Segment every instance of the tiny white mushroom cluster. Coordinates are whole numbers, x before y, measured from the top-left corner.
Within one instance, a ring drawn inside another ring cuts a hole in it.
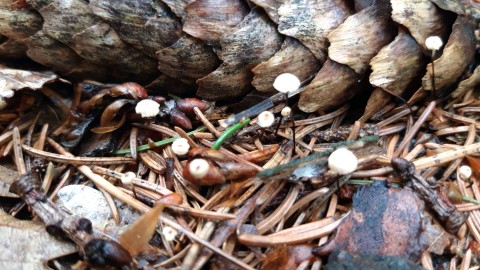
[[[341,175],[346,175],[354,172],[357,167],[358,163],[357,157],[349,150],[345,148],[339,148],[330,155],[328,159],[328,167],[333,171]]]
[[[190,146],[186,138],[177,138],[172,144],[172,150],[176,155],[181,156],[187,154],[190,148]]]
[[[160,104],[153,100],[148,99],[144,99],[137,103],[135,110],[137,114],[139,114],[144,118],[148,118],[156,116],[160,111],[159,106],[160,108]]]

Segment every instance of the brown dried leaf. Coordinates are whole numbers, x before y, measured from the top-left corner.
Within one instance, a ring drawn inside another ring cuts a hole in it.
[[[392,39],[391,23],[388,12],[379,9],[375,6],[371,6],[349,17],[339,26],[328,35],[328,39],[331,45],[328,49],[329,57],[336,62],[347,65],[359,74],[364,74],[369,68],[370,61],[384,45],[388,44]]]
[[[119,242],[125,249],[129,251],[130,255],[134,256],[144,250],[149,241],[152,237],[154,233],[157,226],[159,216],[163,212],[164,206],[163,204],[157,204],[150,210],[144,214],[134,223],[133,223],[129,229],[121,234],[119,238]]]
[[[223,35],[220,41],[222,49],[219,53],[219,58],[230,65],[242,64],[245,65],[255,65],[269,58],[279,50],[283,42],[283,38],[276,30],[276,25],[273,24],[262,10],[258,9],[253,9],[245,18],[242,22],[235,27],[232,31]]]
[[[0,240],[0,244],[3,248],[0,254],[0,269],[51,269],[46,266],[47,261],[76,252],[77,250],[76,246],[69,242],[61,241],[47,233],[43,224],[27,221],[18,220],[9,215],[2,210],[0,210]]]
[[[278,29],[280,33],[296,38],[312,51],[312,52],[322,63],[326,61],[327,55],[326,50],[328,45],[327,36],[330,32],[339,26],[351,13],[346,1],[340,0],[331,0],[323,1],[317,0],[313,1],[303,0],[288,0],[278,9],[279,19],[279,24]]]
[[[426,52],[428,51],[425,45],[425,40],[430,36],[438,36],[445,40],[447,36],[447,26],[443,19],[437,6],[429,0],[408,1],[398,0],[391,0],[392,8],[392,19],[396,22],[408,28],[408,29],[411,34],[424,50]]]
[[[194,83],[196,79],[203,77],[215,70],[221,63],[211,48],[205,45],[201,40],[185,35],[171,46],[157,52],[156,56],[159,61],[159,70],[165,74],[171,77],[180,79],[186,83]]]
[[[7,67],[0,66],[0,97],[12,97],[15,93],[13,91],[22,89],[27,88],[34,90],[40,89],[45,84],[52,81],[57,80],[58,76],[51,72],[38,72],[7,68]]]
[[[231,31],[236,25],[240,23],[249,12],[248,8],[243,1],[235,0],[225,0],[221,1],[213,0],[197,0],[188,5],[185,9],[186,15],[184,19],[184,23],[183,30],[187,33],[202,40],[211,46],[213,44],[218,45],[222,35]]]
[[[456,90],[452,93],[452,97],[455,98],[462,95],[468,91],[480,85],[480,66],[477,66],[472,75],[468,78],[460,82]]]
[[[272,57],[267,61],[256,66],[252,71],[255,75],[251,84],[259,91],[266,92],[274,91],[273,84],[274,81],[277,76],[283,73],[291,73],[297,76],[302,82],[315,74],[320,69],[320,63],[311,52],[311,51],[293,38],[286,38],[280,50]]]
[[[325,245],[315,249],[316,255],[325,255],[338,250],[354,253],[361,253],[367,255],[382,255],[399,256],[416,262],[427,248],[429,244],[421,243],[419,239],[423,229],[424,218],[423,220],[424,204],[413,192],[407,189],[399,190],[391,188],[389,189],[385,186],[385,182],[374,182],[371,186],[360,188],[353,197],[353,208],[352,212],[339,226],[335,234],[335,238]]]
[[[452,32],[441,57],[434,61],[435,75],[435,86],[437,90],[442,90],[454,83],[455,83],[473,59],[475,51],[476,41],[474,33],[474,28],[469,18],[462,16],[458,16],[453,26]],[[422,79],[423,90],[431,91],[432,89],[431,81],[432,73],[432,67],[430,62],[427,67],[427,73]]]
[[[326,110],[334,108],[352,98],[360,89],[357,87],[351,87],[361,79],[360,75],[356,73],[349,67],[328,59],[317,75],[313,80],[300,95],[299,106],[300,109],[305,112],[313,112],[317,110]]]
[[[114,28],[122,40],[154,58],[156,51],[165,47],[172,45],[182,34],[181,22],[177,17],[170,12],[168,6],[160,1],[146,1],[138,2],[127,0],[108,1],[102,0],[90,1],[89,6],[93,13],[103,19],[113,28]]]

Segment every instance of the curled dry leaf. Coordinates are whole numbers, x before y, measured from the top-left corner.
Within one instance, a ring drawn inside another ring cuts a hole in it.
[[[347,65],[359,74],[363,74],[368,70],[370,61],[381,48],[392,40],[391,22],[387,12],[375,6],[371,6],[349,17],[339,26],[328,35],[328,39],[331,45],[328,49],[329,57],[336,62]]]
[[[165,205],[161,204],[158,204],[144,214],[130,226],[130,228],[121,234],[119,240],[120,243],[133,257],[143,251],[155,232],[158,222],[159,217],[163,211]]]
[[[462,95],[468,91],[471,90],[480,85],[480,66],[477,66],[472,75],[468,78],[460,82],[458,86],[454,92],[452,94],[453,99]]]
[[[198,39],[185,35],[169,47],[161,50],[156,53],[156,56],[159,61],[159,70],[170,77],[178,79],[189,84],[195,83],[195,80],[205,76],[214,70],[219,66],[220,62],[213,50]]]
[[[437,90],[442,90],[455,83],[471,62],[474,57],[476,42],[473,25],[468,17],[458,16],[453,26],[452,32],[440,58],[439,58],[434,61],[435,74],[435,86]],[[430,62],[427,67],[427,73],[422,79],[423,90],[432,91],[432,66]]]
[[[353,198],[353,211],[339,226],[333,239],[328,244],[318,247],[313,251],[318,255],[324,255],[341,250],[352,253],[360,253],[368,255],[380,255],[399,256],[416,262],[429,245],[420,241],[424,223],[426,223],[423,216],[424,208],[424,203],[418,199],[416,195],[408,189],[398,190],[392,188],[388,189],[385,183],[376,181],[369,187],[363,187],[358,190]]]
[[[300,109],[305,112],[313,112],[317,110],[326,110],[334,108],[354,96],[361,89],[352,86],[362,78],[362,77],[347,66],[338,63],[332,60],[328,59],[313,80],[300,95],[299,106]]]
[[[187,33],[204,41],[210,45],[218,45],[222,35],[231,31],[236,25],[240,23],[249,12],[248,8],[244,2],[239,0],[226,0],[222,1],[210,0],[198,0],[189,4],[185,9],[186,15],[184,19],[184,23],[183,30]]]
[[[0,66],[0,98],[8,97],[6,98],[14,96],[14,91],[22,89],[27,88],[35,90],[40,89],[45,84],[53,81],[59,78],[54,73],[50,72],[38,72],[7,68],[7,67]]]
[[[447,36],[447,26],[437,6],[430,0],[407,1],[397,0],[391,0],[392,8],[392,19],[396,22],[406,27],[417,42],[423,48],[424,52],[428,51],[425,45],[425,40],[430,36],[438,36],[445,40]]]
[[[288,36],[294,37],[300,41],[312,51],[312,52],[322,63],[326,61],[327,55],[326,49],[328,45],[327,36],[331,31],[339,26],[351,13],[350,9],[346,1],[342,0],[311,1],[307,0],[288,0],[278,9],[279,19],[279,32]]]
[[[252,84],[258,91],[265,92],[275,91],[273,84],[277,76],[283,73],[290,73],[296,75],[302,82],[308,79],[319,70],[320,64],[310,50],[293,38],[286,38],[280,50],[272,57],[267,61],[263,62],[251,70],[256,75],[253,79]]]
[[[77,251],[77,247],[70,242],[58,240],[47,232],[44,225],[36,222],[29,221],[17,220],[0,209],[0,235],[3,235],[0,239],[0,244],[3,248],[0,254],[0,268],[5,269],[49,269],[46,265],[47,261],[73,253]]]

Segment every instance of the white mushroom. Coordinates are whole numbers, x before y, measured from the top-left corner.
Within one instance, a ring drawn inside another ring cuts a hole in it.
[[[278,91],[282,93],[286,93],[297,90],[300,87],[301,83],[297,76],[294,75],[290,73],[284,73],[278,76],[277,76],[273,84],[273,87]]]
[[[328,167],[335,172],[341,175],[345,175],[354,172],[357,167],[358,163],[357,157],[349,150],[345,148],[339,148],[330,155],[328,159]]]
[[[291,108],[287,106],[285,107],[281,110],[281,114],[283,117],[287,117],[290,116],[291,112]]]
[[[464,165],[458,169],[458,173],[461,179],[463,180],[467,180],[471,177],[472,173],[472,170],[470,166]]]
[[[135,110],[137,114],[141,114],[142,118],[147,118],[156,116],[160,111],[159,106],[160,108],[160,104],[155,101],[148,99],[144,99],[137,103]]]
[[[121,178],[121,182],[125,185],[130,185],[132,184],[134,179],[136,178],[136,174],[130,171],[125,173],[124,173]]]
[[[442,47],[443,43],[442,39],[440,37],[436,36],[430,36],[425,40],[425,44],[427,48],[428,49],[432,51],[436,51],[440,49]]]
[[[178,156],[182,156],[188,153],[190,146],[187,139],[183,138],[177,138],[172,144],[172,151]]]
[[[257,118],[257,123],[260,127],[265,128],[270,127],[273,123],[275,119],[274,114],[269,111],[264,111],[260,113]]]
[[[208,162],[204,159],[200,158],[199,158],[192,160],[189,164],[188,169],[190,173],[195,179],[199,179],[203,178],[207,174],[209,170],[209,166]]]

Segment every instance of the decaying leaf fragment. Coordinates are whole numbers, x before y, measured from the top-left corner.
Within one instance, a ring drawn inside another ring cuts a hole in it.
[[[296,245],[294,246],[280,246],[265,254],[266,258],[262,261],[262,270],[283,270],[296,269],[301,262],[308,260],[312,260],[311,245]]]
[[[279,20],[279,16],[277,11],[280,6],[286,1],[284,0],[254,0],[250,1],[261,7],[265,10],[270,18],[271,18],[277,25]]]
[[[77,250],[76,246],[69,242],[59,240],[47,233],[43,224],[27,221],[17,220],[0,209],[0,243],[2,250],[0,254],[0,269],[51,269],[46,266],[47,261],[76,252]]]
[[[9,191],[11,185],[18,176],[18,172],[7,168],[5,167],[0,165],[0,197],[5,197],[18,198],[18,196],[17,195],[10,192]]]
[[[14,91],[22,89],[27,88],[34,90],[40,89],[45,84],[52,81],[57,80],[58,76],[51,72],[42,72],[28,71],[16,69],[7,68],[7,67],[0,66],[0,97],[5,98],[11,97],[14,95]]]
[[[474,57],[476,42],[473,25],[468,17],[458,16],[452,28],[452,33],[450,36],[441,56],[434,61],[435,77],[435,88],[438,90],[442,90],[455,83],[471,62]],[[430,62],[427,67],[427,73],[422,79],[423,90],[432,91],[432,66]]]
[[[326,51],[328,44],[326,37],[331,31],[339,26],[351,13],[349,6],[344,0],[317,0],[313,1],[309,0],[287,0],[278,10],[279,20],[279,24],[278,28],[280,33],[296,38],[312,51],[312,52],[322,63],[326,61],[327,55]]]
[[[317,255],[326,255],[341,250],[351,253],[361,253],[367,255],[379,255],[398,256],[416,262],[431,243],[422,241],[423,226],[429,223],[423,215],[424,209],[424,204],[410,189],[401,189],[387,188],[385,182],[376,181],[371,186],[360,188],[353,197],[353,209],[351,213],[338,228],[333,240],[325,245],[319,247],[314,250]]]

